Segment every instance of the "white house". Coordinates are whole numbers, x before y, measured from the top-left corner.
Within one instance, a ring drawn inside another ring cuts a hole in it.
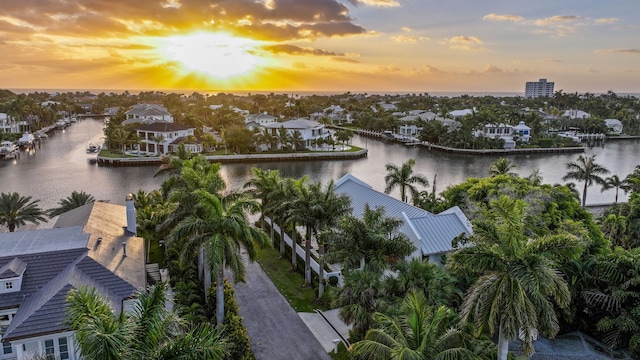
[[[146,286],[146,273],[144,261],[144,240],[128,230],[135,229],[135,225],[127,222],[129,209],[135,213],[132,200],[128,200],[126,206],[100,202],[94,202],[72,210],[60,216],[53,229],[12,232],[0,234],[0,327],[4,329],[1,338],[0,359],[28,360],[36,357],[66,360],[74,360],[82,358],[76,350],[74,333],[65,320],[67,308],[66,297],[70,291],[86,285],[94,287],[110,301],[115,312],[119,314],[129,307],[137,290]]]
[[[575,109],[571,109],[569,110],[565,110],[562,115],[562,117],[566,117],[572,119],[584,119],[589,118],[592,116],[590,114],[581,110]]]
[[[454,110],[447,113],[447,115],[455,119],[469,115],[472,115],[475,110],[476,109],[464,109],[462,110]]]
[[[482,136],[488,138],[498,138],[511,137],[513,133],[513,126],[506,124],[501,123],[499,124],[493,124],[489,123],[484,125],[482,129],[476,131],[474,136],[478,137]]]
[[[512,133],[514,136],[518,136],[520,141],[527,142],[529,142],[531,135],[531,128],[526,125],[523,121],[520,121],[519,124],[513,127]]]
[[[351,174],[346,174],[336,182],[335,193],[340,194],[347,194],[351,200],[352,212],[354,216],[361,217],[364,213],[365,205],[369,205],[372,210],[381,207],[385,207],[385,216],[400,219],[403,223],[400,232],[407,236],[416,247],[415,252],[409,256],[415,258],[427,258],[434,263],[440,263],[442,255],[446,254],[454,250],[452,246],[452,240],[463,233],[469,235],[473,232],[471,223],[460,209],[456,206],[438,214],[433,214],[427,211],[411,205],[374,189],[369,185]]]
[[[253,129],[257,127],[262,127],[269,124],[276,123],[277,121],[277,117],[270,115],[266,112],[259,114],[249,114],[245,116],[245,124],[249,129]]]
[[[4,113],[0,113],[0,132],[3,133],[17,133],[21,132],[20,129],[21,131],[19,124],[12,119],[8,114]]]
[[[262,126],[263,128],[271,130],[273,135],[276,135],[280,128],[284,127],[289,134],[293,134],[296,130],[300,133],[306,147],[309,148],[313,145],[314,140],[321,139],[329,139],[333,134],[326,128],[324,124],[314,121],[306,119],[295,119],[290,121],[272,123]]]
[[[343,108],[339,105],[331,105],[320,112],[316,112],[309,115],[310,119],[316,121],[323,117],[326,117],[331,120],[332,123],[341,123],[345,122],[350,124],[353,121],[349,113]]]
[[[243,116],[246,116],[250,114],[251,113],[247,110],[245,110],[235,107],[229,107],[229,109]],[[214,105],[209,105],[209,108],[214,111],[215,111],[224,107],[226,105],[220,104],[212,104]]]
[[[610,133],[615,134],[621,134],[623,130],[623,125],[621,121],[617,119],[605,119],[605,123]]]
[[[156,122],[174,123],[174,117],[168,112],[166,108],[160,105],[152,104],[136,104],[127,111],[125,112],[126,120],[121,124],[126,125],[136,123],[148,124]]]
[[[138,135],[141,139],[139,152],[150,155],[165,154],[176,151],[179,144],[184,142],[188,136],[195,136],[195,128],[186,126],[181,124],[161,122],[156,122],[141,126],[136,129]],[[201,143],[192,143],[194,144],[185,143],[186,149],[193,153],[200,153],[204,150]]]

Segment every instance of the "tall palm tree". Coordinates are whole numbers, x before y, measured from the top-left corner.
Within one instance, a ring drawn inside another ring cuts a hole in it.
[[[16,192],[11,193],[4,193],[0,194],[0,226],[7,226],[10,232],[14,232],[17,227],[23,226],[28,222],[38,225],[40,221],[46,221],[45,212],[36,204],[40,201],[38,200],[31,201],[31,196],[21,196]]]
[[[95,288],[83,287],[71,290],[67,296],[68,310],[67,321],[76,334],[76,343],[84,359],[92,360],[149,359],[223,359],[228,351],[227,341],[218,330],[205,323],[195,327],[184,326],[183,321],[165,308],[166,294],[166,285],[160,282],[146,291],[141,291],[130,314],[122,312],[118,315],[114,314],[109,299],[99,294]]]
[[[584,181],[584,184],[582,196],[582,206],[584,207],[586,204],[587,188],[595,183],[600,185],[604,184],[604,179],[599,175],[606,175],[610,173],[610,171],[599,164],[595,162],[595,155],[588,157],[581,156],[575,161],[567,164],[568,173],[562,178],[564,181],[569,180],[573,180]]]
[[[48,210],[48,216],[51,218],[66,212],[92,202],[95,202],[95,198],[91,195],[83,191],[79,192],[73,191],[69,197],[62,199],[58,202],[59,206]]]
[[[498,331],[498,360],[507,359],[509,341],[518,338],[522,339],[525,356],[533,353],[533,340],[539,332],[553,337],[559,330],[558,318],[555,312],[554,303],[561,308],[568,307],[571,297],[567,283],[558,269],[559,265],[579,256],[585,245],[574,236],[567,234],[550,235],[538,238],[529,238],[525,227],[525,203],[521,200],[514,200],[506,196],[493,200],[485,219],[475,222],[474,233],[469,240],[470,245],[457,250],[452,256],[451,268],[455,274],[465,274],[478,277],[474,284],[470,287],[460,308],[461,322],[475,325],[478,335],[487,331],[491,337]]]
[[[221,326],[224,320],[224,268],[230,270],[236,282],[245,280],[246,270],[241,253],[241,249],[245,250],[250,261],[254,261],[257,254],[256,245],[263,246],[268,245],[268,237],[263,231],[252,226],[246,213],[259,211],[259,205],[255,200],[236,194],[232,194],[222,197],[199,188],[193,192],[197,200],[193,213],[178,224],[169,236],[170,242],[179,239],[189,239],[185,251],[193,253],[203,245],[210,269],[205,269],[205,271],[217,270],[216,293],[217,326]]]
[[[328,244],[327,262],[340,262],[344,273],[356,268],[364,269],[365,265],[372,271],[381,272],[394,262],[403,259],[414,251],[415,247],[405,235],[398,231],[403,223],[401,219],[386,217],[384,207],[372,209],[366,204],[362,218],[350,215],[344,217],[340,219],[336,230],[327,232],[325,237]]]
[[[515,173],[509,172],[513,169],[517,167],[510,159],[504,158],[502,157],[491,163],[489,171],[490,171],[490,176],[505,175],[515,175]]]
[[[269,203],[270,195],[275,191],[277,186],[281,181],[278,170],[264,170],[257,168],[252,168],[251,171],[253,175],[252,179],[251,179],[245,183],[244,187],[249,189],[247,190],[247,194],[261,200],[261,215],[260,219],[261,223],[261,228],[264,229],[265,209],[269,209]]]
[[[346,194],[338,195],[335,192],[335,183],[331,180],[324,188],[320,182],[313,183],[308,186],[294,187],[295,195],[294,200],[284,205],[290,209],[290,215],[291,221],[304,226],[306,229],[305,244],[305,284],[311,285],[311,270],[310,266],[311,254],[311,241],[314,236],[317,240],[319,231],[334,226],[340,217],[347,213],[350,209],[350,199]]]
[[[398,187],[400,190],[401,200],[405,202],[407,201],[407,190],[413,194],[418,192],[414,184],[418,184],[427,187],[429,183],[427,179],[422,174],[413,174],[413,168],[415,165],[415,159],[410,159],[403,163],[401,167],[391,164],[387,164],[386,167],[387,173],[385,177],[386,188],[385,189],[385,193],[389,194],[394,188]]]
[[[601,192],[603,192],[610,189],[615,189],[615,199],[614,203],[616,203],[617,205],[618,200],[619,190],[622,189],[624,190],[625,184],[624,180],[620,179],[617,175],[613,175],[611,176],[606,178],[603,183],[602,185]]]
[[[351,354],[359,358],[387,360],[405,360],[476,359],[472,351],[465,347],[465,333],[452,327],[455,314],[452,310],[444,306],[438,307],[432,307],[428,305],[423,293],[419,291],[411,291],[402,302],[399,315],[395,316],[377,312],[374,317],[378,325],[367,332],[365,339],[354,343],[351,347]]]

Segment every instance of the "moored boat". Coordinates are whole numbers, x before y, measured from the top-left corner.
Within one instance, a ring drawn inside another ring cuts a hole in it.
[[[17,141],[17,145],[20,147],[31,147],[35,144],[36,139],[34,135],[29,133],[24,133],[22,137]]]
[[[0,157],[3,158],[8,158],[13,157],[17,154],[19,149],[17,145],[10,141],[2,141],[0,144]]]
[[[66,127],[67,123],[63,120],[61,119],[56,122],[56,127],[59,129],[64,129]]]

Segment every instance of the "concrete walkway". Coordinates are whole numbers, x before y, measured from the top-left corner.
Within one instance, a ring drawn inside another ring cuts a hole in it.
[[[256,360],[271,360],[275,359],[284,360],[327,360],[331,359],[321,344],[273,284],[258,263],[247,264],[246,284],[241,283],[235,284],[235,296],[248,333]]]
[[[350,345],[347,341],[351,327],[347,325],[338,317],[339,309],[335,309],[318,313],[297,313],[322,345],[326,352],[333,352],[338,342],[342,342],[347,349]]]

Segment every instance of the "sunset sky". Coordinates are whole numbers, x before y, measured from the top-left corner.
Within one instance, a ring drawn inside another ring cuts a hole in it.
[[[565,92],[595,92],[640,93],[640,0],[486,0],[80,0],[0,0],[0,89],[128,89],[309,91],[396,92],[524,92],[524,82],[546,78]]]

